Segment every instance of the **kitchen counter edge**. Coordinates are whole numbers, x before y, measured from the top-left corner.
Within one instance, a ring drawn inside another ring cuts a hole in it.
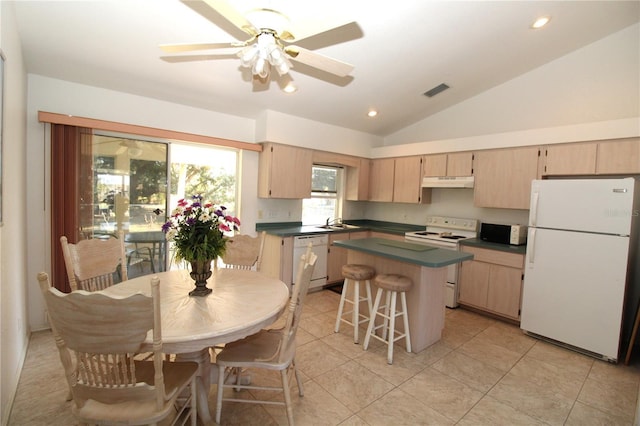
[[[338,229],[325,229],[318,226],[302,225],[302,222],[256,223],[256,231],[260,232],[264,230],[268,234],[284,237],[317,234],[328,234],[358,232],[373,231],[386,233],[396,235],[403,235],[407,232],[424,230],[425,226],[388,222],[365,220],[345,220],[344,223],[349,225],[356,226],[356,228]]]
[[[526,255],[526,245],[511,245],[495,243],[487,242],[477,238],[467,239],[460,241],[461,246],[465,246],[481,248],[512,253]]]

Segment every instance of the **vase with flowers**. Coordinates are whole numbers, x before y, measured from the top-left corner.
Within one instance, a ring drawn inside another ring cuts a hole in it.
[[[173,241],[173,246],[175,257],[178,261],[183,260],[191,264],[191,277],[195,280],[196,288],[188,294],[192,296],[204,296],[211,293],[211,289],[206,287],[206,281],[212,275],[211,268],[211,262],[224,253],[227,239],[224,233],[239,229],[240,221],[237,217],[227,214],[226,207],[216,205],[210,202],[205,202],[201,195],[194,195],[191,200],[181,199],[162,229],[166,236],[167,241]]]

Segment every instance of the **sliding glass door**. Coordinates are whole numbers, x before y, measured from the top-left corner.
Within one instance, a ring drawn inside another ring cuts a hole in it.
[[[164,270],[166,266],[166,243],[161,228],[166,219],[168,176],[168,147],[166,143],[152,142],[113,136],[94,135],[92,139],[92,179],[81,184],[91,187],[81,190],[81,194],[91,190],[92,198],[88,203],[80,205],[80,228],[84,238],[118,236],[121,231],[124,235],[127,251],[127,264],[130,276]]]
[[[72,243],[89,238],[106,238],[124,233],[127,258],[128,277],[132,277],[184,266],[173,263],[171,249],[160,229],[179,200],[199,194],[205,199],[226,206],[232,215],[239,215],[237,201],[238,175],[238,149],[182,142],[156,142],[138,139],[134,136],[95,134],[93,130],[61,125],[52,125],[52,273],[57,287],[65,292],[69,290],[59,239],[63,234]]]

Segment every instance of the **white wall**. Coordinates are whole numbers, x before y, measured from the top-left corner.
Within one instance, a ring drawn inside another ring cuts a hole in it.
[[[13,399],[28,342],[27,317],[27,283],[31,284],[36,280],[26,273],[26,230],[29,223],[40,215],[42,203],[26,205],[26,174],[28,170],[26,166],[26,74],[16,27],[13,6],[5,2],[0,2],[0,46],[6,58],[4,69],[4,105],[2,129],[3,225],[0,229],[0,419],[3,425],[8,421],[9,409]]]
[[[291,145],[295,145],[320,150],[343,153],[357,156],[368,157],[372,146],[382,146],[383,138],[357,131],[273,111],[265,111],[258,120],[256,140],[261,141],[277,142]]]

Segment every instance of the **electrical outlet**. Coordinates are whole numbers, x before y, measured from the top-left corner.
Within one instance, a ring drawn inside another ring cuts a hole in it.
[[[258,219],[263,219],[263,210],[261,209],[259,209],[257,213],[258,217]]]
[[[278,216],[277,211],[270,211],[268,212],[269,218],[276,218]]]

